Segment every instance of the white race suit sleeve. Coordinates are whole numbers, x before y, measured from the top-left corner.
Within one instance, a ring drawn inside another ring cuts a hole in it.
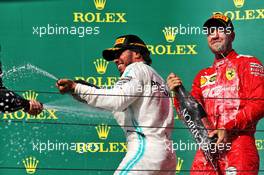
[[[74,93],[74,97],[92,106],[112,111],[122,111],[124,110],[141,96],[143,92],[142,92],[144,72],[143,70],[139,68],[137,64],[133,63],[127,67],[120,79],[115,85],[112,89],[97,89],[93,87],[81,84],[77,84]]]

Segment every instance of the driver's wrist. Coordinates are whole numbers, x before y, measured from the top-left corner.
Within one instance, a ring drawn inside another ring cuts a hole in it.
[[[73,82],[73,83],[70,90],[72,92],[70,93],[75,93],[75,90],[77,83]]]

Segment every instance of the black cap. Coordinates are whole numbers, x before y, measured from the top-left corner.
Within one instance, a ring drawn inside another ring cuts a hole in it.
[[[209,28],[212,27],[223,27],[225,28],[230,27],[230,28],[233,32],[234,28],[234,27],[230,18],[220,13],[217,13],[215,14],[204,23],[203,27]]]
[[[117,38],[116,37],[115,43],[113,48],[109,48],[103,51],[102,55],[104,56],[102,57],[108,61],[111,61],[115,59],[118,53],[122,53],[123,51],[127,49],[139,52],[140,53],[146,55],[142,57],[144,58],[144,60],[148,62],[150,61],[151,63],[151,59],[149,57],[150,53],[146,45],[143,40],[141,40],[138,36],[134,35],[124,35]]]

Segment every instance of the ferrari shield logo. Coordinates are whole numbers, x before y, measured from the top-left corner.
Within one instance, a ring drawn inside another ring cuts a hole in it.
[[[228,80],[232,80],[236,75],[235,69],[231,68],[230,68],[228,69],[227,69],[226,73],[226,77]]]

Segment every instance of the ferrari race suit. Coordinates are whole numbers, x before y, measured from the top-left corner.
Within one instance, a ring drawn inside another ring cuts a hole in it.
[[[88,105],[113,111],[115,117],[120,126],[122,126],[125,132],[127,141],[127,152],[124,158],[115,172],[115,174],[126,175],[124,174],[149,175],[170,175],[175,174],[176,164],[176,157],[174,152],[172,149],[172,143],[170,139],[171,134],[171,130],[174,125],[173,106],[169,98],[168,89],[163,79],[158,75],[154,69],[142,62],[137,62],[131,64],[127,67],[119,80],[112,89],[97,89],[93,87],[80,84],[76,85],[74,97],[81,101],[85,101]]]
[[[219,60],[215,59],[214,63],[211,67],[201,70],[195,78],[192,87],[191,94],[202,104],[206,111],[208,119],[212,123],[213,129],[227,129],[229,140],[231,144],[231,149],[225,151],[219,155],[218,165],[220,168],[222,174],[231,175],[257,175],[259,167],[259,159],[258,152],[256,148],[254,135],[257,123],[262,117],[264,113],[264,73],[263,66],[257,58],[251,56],[239,55],[233,50],[225,57]],[[201,150],[198,150],[194,159],[191,171],[191,175],[215,175],[217,174],[211,165],[206,159]],[[174,104],[178,104],[176,100]]]
[[[3,86],[2,80],[2,76],[1,61],[0,64],[0,111],[3,112],[7,113],[8,112],[12,112],[22,109],[24,109],[25,111],[29,110],[29,101],[25,99],[24,99],[15,93],[7,89]]]

